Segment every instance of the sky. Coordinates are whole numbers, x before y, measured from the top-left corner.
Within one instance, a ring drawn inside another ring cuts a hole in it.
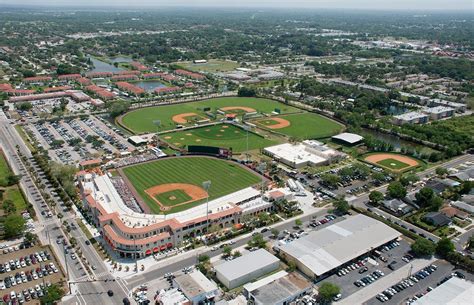
[[[0,0],[0,4],[19,5],[41,5],[64,6],[101,6],[134,7],[145,6],[143,7],[178,6],[211,7],[240,7],[244,8],[249,7],[290,8],[345,8],[358,9],[413,10],[474,10],[474,0],[369,0],[239,0],[235,1],[225,0],[123,0]]]

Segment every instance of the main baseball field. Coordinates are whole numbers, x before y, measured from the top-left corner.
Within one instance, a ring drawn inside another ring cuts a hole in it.
[[[209,190],[209,201],[254,185],[261,181],[261,177],[244,167],[234,162],[210,157],[194,156],[192,157],[183,157],[169,158],[122,168],[119,173],[131,184],[133,190],[147,207],[151,213],[160,214],[167,214],[182,211],[202,204],[207,199],[207,193],[201,184],[205,181],[212,181]]]
[[[341,131],[345,126],[318,114],[307,112],[289,105],[268,99],[239,97],[229,97],[204,100],[196,102],[150,107],[133,110],[118,118],[118,123],[134,133],[145,133],[169,131],[184,127],[196,127],[195,131],[189,129],[185,132],[177,131],[173,134],[165,134],[161,138],[172,144],[177,142],[176,146],[187,145],[215,145],[222,142],[221,146],[233,147],[235,152],[244,147],[236,148],[246,141],[246,132],[240,128],[227,126],[228,132],[222,128],[216,127],[217,133],[213,127],[200,129],[199,125],[225,120],[227,115],[234,115],[239,121],[243,118],[256,126],[256,128],[299,139],[311,139],[329,137]],[[250,149],[260,148],[275,144],[272,140],[252,133],[250,140]]]

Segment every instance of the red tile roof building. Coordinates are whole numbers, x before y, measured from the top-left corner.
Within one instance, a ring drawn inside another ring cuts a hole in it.
[[[3,92],[8,91],[13,89],[11,85],[12,84],[6,83],[1,83],[0,86],[0,92]]]
[[[59,75],[58,78],[60,80],[75,80],[82,77],[81,74],[65,74],[63,75]]]
[[[79,77],[81,78],[76,79],[78,83],[79,82],[81,85],[86,86],[91,85],[92,83],[90,79],[83,77]]]
[[[85,88],[86,90],[95,94],[101,98],[106,100],[115,98],[115,94],[112,92],[105,90],[106,89],[95,85],[90,85]]]
[[[48,76],[34,76],[36,77],[31,77],[25,78],[24,77],[23,82],[28,83],[33,83],[50,82],[52,79],[52,77]]]
[[[160,94],[174,92],[181,90],[181,88],[176,86],[174,87],[164,87],[156,88],[154,91],[155,93]]]
[[[87,74],[86,72],[86,77],[89,78],[107,78],[112,76],[114,74],[111,72],[88,72]]]
[[[114,81],[133,80],[138,80],[138,76],[131,74],[125,74],[123,75],[115,75],[111,77],[111,80]]]
[[[118,85],[116,86],[122,90],[126,91],[135,95],[139,95],[145,93],[145,90],[142,88],[131,84],[127,82],[118,82],[114,84]]]
[[[38,94],[34,94],[22,96],[11,97],[8,102],[20,102],[40,100],[51,99],[56,98],[67,97],[71,98],[77,102],[81,102],[90,100],[90,97],[85,94],[81,91],[77,90],[66,90],[68,91],[53,92]]]
[[[144,71],[148,70],[148,67],[139,62],[135,61],[134,61],[129,64],[135,69],[139,71]]]
[[[192,78],[197,80],[201,80],[205,78],[205,76],[201,74],[181,69],[177,69],[179,70],[175,70],[175,74],[176,74]]]

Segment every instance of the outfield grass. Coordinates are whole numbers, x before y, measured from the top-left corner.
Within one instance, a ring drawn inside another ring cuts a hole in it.
[[[225,72],[234,70],[241,66],[237,62],[231,61],[220,60],[210,59],[207,63],[203,64],[195,64],[191,61],[187,62],[182,62],[174,63],[185,69],[196,72]]]
[[[154,186],[169,183],[186,183],[201,186],[204,181],[210,180],[212,184],[209,190],[209,199],[212,200],[253,185],[260,182],[260,177],[232,162],[218,159],[203,157],[183,157],[179,158],[170,158],[124,168],[123,172],[147,205],[150,207],[151,211],[158,214],[163,213],[156,202],[145,193],[145,190]],[[171,208],[167,213],[179,212],[201,204],[204,200],[199,201]]]
[[[234,153],[244,152],[247,148],[247,132],[241,128],[228,124],[217,124],[219,125],[208,126],[187,130],[162,134],[159,138],[175,146],[184,148],[190,145],[196,145],[213,146],[227,148],[232,148]],[[249,150],[259,149],[273,145],[278,144],[278,142],[264,138],[249,131],[248,142],[248,146]]]
[[[187,201],[192,200],[192,197],[182,190],[173,190],[171,191],[155,195],[154,197],[162,204],[166,206],[173,206]],[[173,198],[174,196],[174,199],[170,199]]]
[[[410,167],[410,165],[400,161],[390,158],[389,159],[385,159],[378,162],[376,163],[382,166],[386,167],[393,170],[402,170],[402,169]]]
[[[273,131],[284,134],[288,136],[297,138],[298,139],[313,139],[329,137],[338,133],[343,129],[343,125],[318,114],[310,113],[303,113],[299,114],[295,114],[278,116],[290,122],[291,125],[287,127],[278,129],[273,129]],[[255,119],[254,123],[264,127],[272,124],[271,122],[267,123],[264,119],[262,123]]]
[[[0,186],[6,186],[7,180],[6,182],[6,177],[11,174],[11,171],[5,158],[2,152],[0,152]]]
[[[209,117],[204,113],[203,109],[209,107],[213,113],[218,109],[223,107],[234,106],[251,107],[259,112],[268,113],[274,112],[275,108],[279,108],[282,114],[296,112],[300,109],[267,99],[236,97],[229,97],[227,98],[218,98],[189,103],[161,106],[143,108],[129,112],[119,119],[124,126],[136,133],[153,132],[170,130],[176,128],[176,123],[172,121],[172,116],[184,113],[195,113],[204,117]],[[160,119],[162,125],[156,126],[153,122]]]

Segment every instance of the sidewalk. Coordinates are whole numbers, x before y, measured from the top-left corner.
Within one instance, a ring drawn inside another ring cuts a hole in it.
[[[411,266],[412,268],[412,274],[437,260],[434,258],[428,259],[417,259],[412,261],[411,263],[407,264],[384,277],[372,284],[368,286],[363,288],[349,296],[334,304],[341,305],[345,305],[362,304],[367,301],[374,297],[389,287],[393,285],[406,278],[410,271]]]

